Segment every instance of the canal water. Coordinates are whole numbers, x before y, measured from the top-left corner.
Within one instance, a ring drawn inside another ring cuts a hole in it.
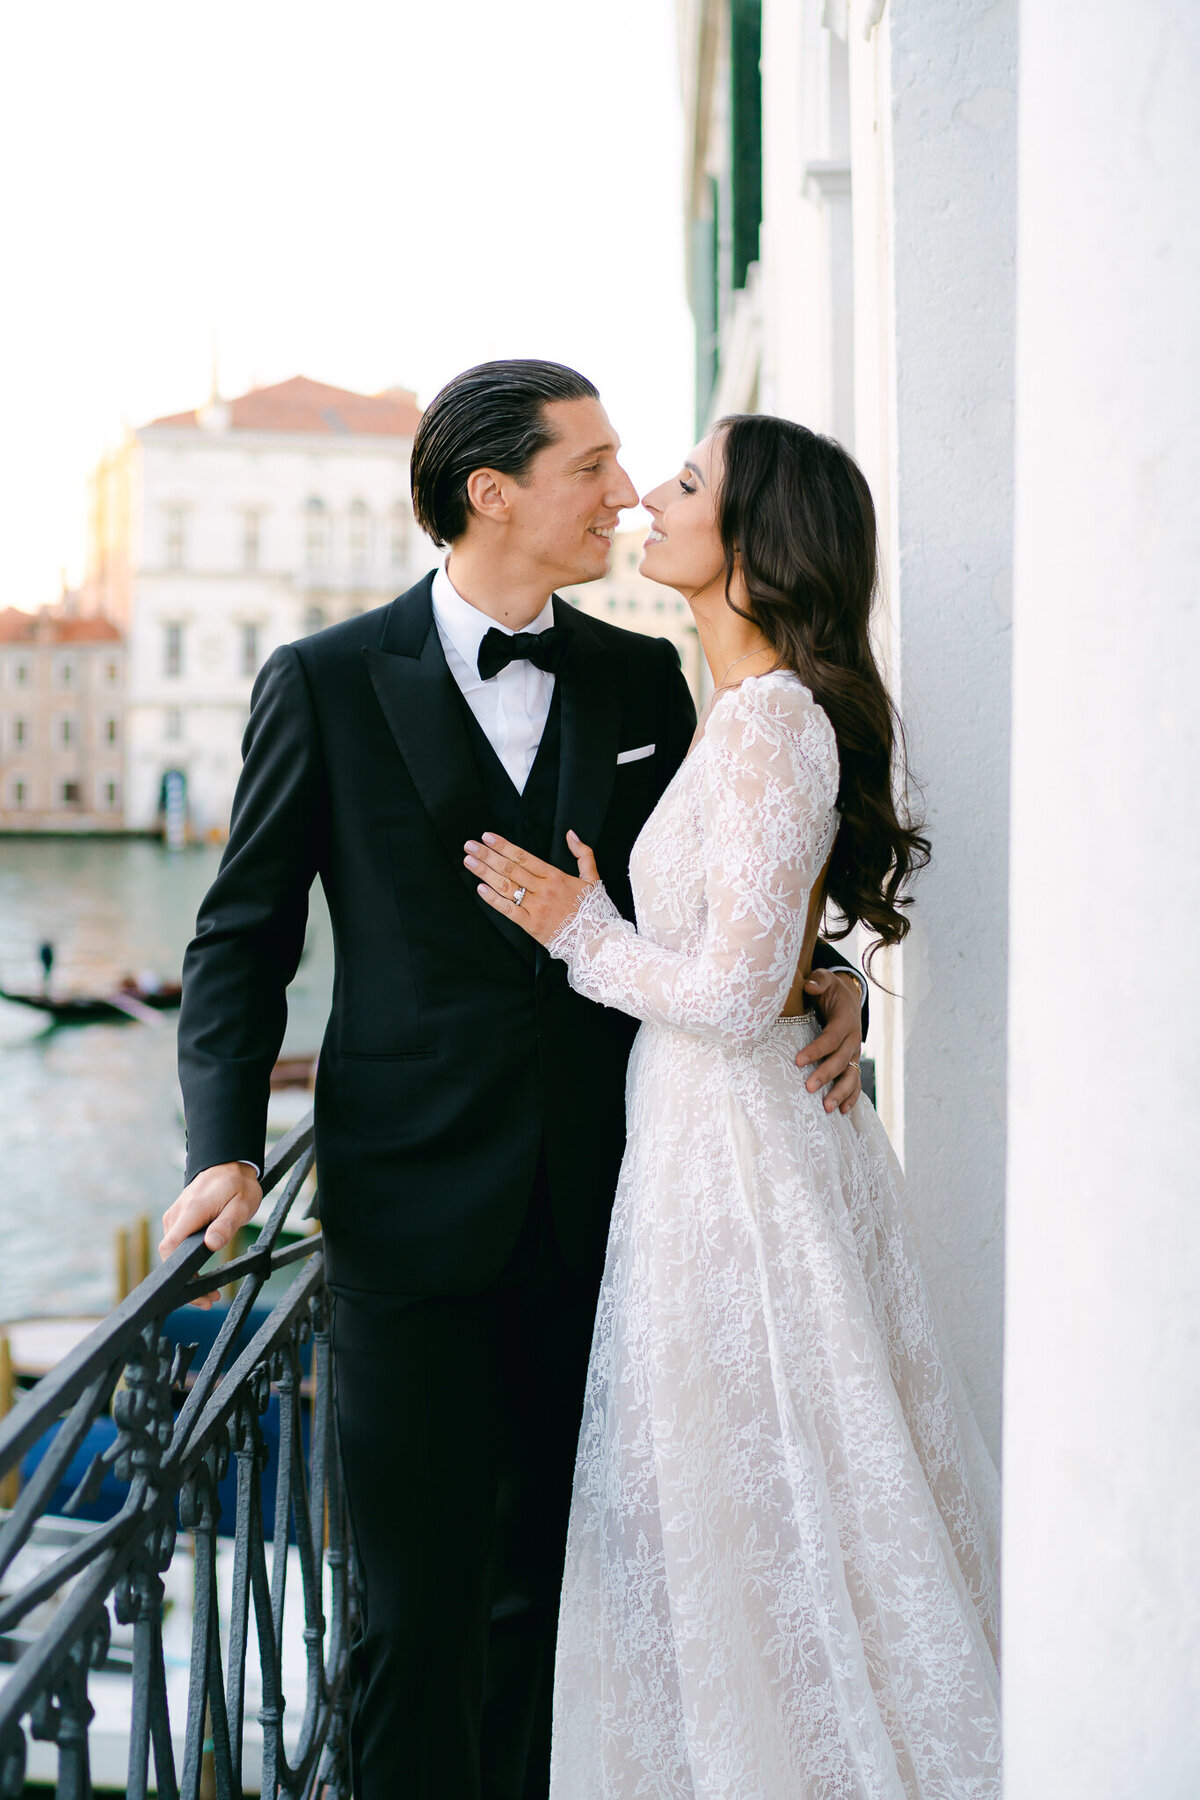
[[[182,1111],[175,1069],[175,1013],[165,1013],[159,1026],[128,1023],[47,1028],[40,1014],[0,1000],[0,1321],[45,1312],[103,1312],[114,1302],[114,1232],[149,1212],[156,1244],[158,1219],[180,1189],[184,1160]],[[174,853],[149,840],[0,838],[0,987],[21,990],[40,987],[39,943],[55,944],[54,991],[111,991],[126,972],[177,980],[199,902],[216,872],[220,850],[202,846]],[[306,952],[290,992],[286,1051],[315,1052],[323,1030],[332,982],[332,935],[319,890],[314,891]]]

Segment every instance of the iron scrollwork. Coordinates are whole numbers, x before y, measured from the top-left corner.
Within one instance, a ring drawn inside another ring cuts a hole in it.
[[[280,1191],[254,1249],[214,1272],[199,1272],[209,1255],[199,1234],[186,1243],[0,1422],[0,1476],[18,1468],[36,1445],[40,1460],[0,1527],[0,1652],[8,1666],[0,1692],[0,1800],[21,1795],[34,1745],[54,1746],[58,1800],[90,1800],[90,1678],[98,1671],[127,1679],[129,1698],[127,1796],[143,1800],[153,1782],[162,1800],[228,1799],[252,1791],[281,1800],[349,1800],[347,1663],[353,1620],[353,1574],[344,1501],[334,1448],[329,1313],[319,1232],[280,1246],[282,1227],[313,1167],[311,1118],[279,1144],[263,1174],[263,1192]],[[176,1308],[219,1284],[238,1287],[214,1341],[192,1369],[194,1345],[173,1342],[167,1325]],[[182,1581],[191,1594],[190,1646],[169,1654],[163,1632]],[[55,1495],[68,1538],[51,1553],[37,1549]],[[258,1301],[267,1280],[298,1263],[298,1273],[264,1318]],[[76,1480],[76,1467],[95,1427],[111,1418],[115,1431]],[[119,1503],[96,1516],[96,1496],[113,1479],[123,1489]],[[247,1713],[256,1698],[257,1732],[247,1730]],[[173,1668],[187,1660],[186,1690]]]

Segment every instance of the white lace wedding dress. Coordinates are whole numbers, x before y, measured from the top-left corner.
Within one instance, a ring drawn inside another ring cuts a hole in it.
[[[996,1476],[939,1345],[890,1147],[868,1101],[831,1116],[805,1088],[793,1056],[818,1030],[810,1019],[780,1020],[801,951],[810,892],[835,837],[838,764],[832,727],[796,676],[776,672],[719,695],[700,739],[643,829],[633,856],[636,932],[597,885],[551,943],[580,993],[643,1019],[628,1071],[629,1139],[612,1221],[575,1476],[555,1679],[551,1800],[997,1800],[999,1781],[996,1645]]]

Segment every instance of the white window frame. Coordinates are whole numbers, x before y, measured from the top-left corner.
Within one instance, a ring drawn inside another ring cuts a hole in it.
[[[242,557],[242,569],[247,572],[256,572],[261,568],[262,554],[262,528],[263,512],[256,508],[247,508],[243,514]]]
[[[187,509],[183,504],[171,503],[164,506],[164,566],[170,570],[182,570],[187,565]]]
[[[262,628],[260,622],[255,620],[245,620],[241,622],[239,644],[239,672],[243,678],[252,678],[256,676],[261,666],[261,646]]]
[[[372,523],[369,507],[360,496],[350,502],[347,518],[347,555],[350,568],[360,574],[369,567],[370,561]]]
[[[163,674],[166,679],[183,679],[185,663],[185,627],[181,621],[163,621]]]
[[[329,509],[324,501],[317,496],[310,496],[303,505],[303,534],[302,555],[304,568],[312,573],[328,568],[330,557],[330,518]]]
[[[392,506],[389,519],[390,549],[391,566],[395,569],[402,569],[407,563],[410,552],[412,521],[411,511],[401,499]]]

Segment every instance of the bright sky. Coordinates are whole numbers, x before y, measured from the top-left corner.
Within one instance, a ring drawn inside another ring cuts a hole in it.
[[[627,468],[643,492],[675,469],[692,440],[692,327],[684,296],[681,200],[682,134],[673,0],[372,0],[203,0],[51,0],[6,8],[0,32],[0,238],[7,270],[0,295],[4,414],[0,440],[0,513],[4,550],[0,604],[28,608],[56,597],[62,568],[73,581],[82,573],[87,471],[123,428],[204,401],[215,332],[224,394],[302,374],[369,393],[397,383],[428,399],[452,372],[494,355],[542,355],[574,364],[594,378],[627,449]]]

